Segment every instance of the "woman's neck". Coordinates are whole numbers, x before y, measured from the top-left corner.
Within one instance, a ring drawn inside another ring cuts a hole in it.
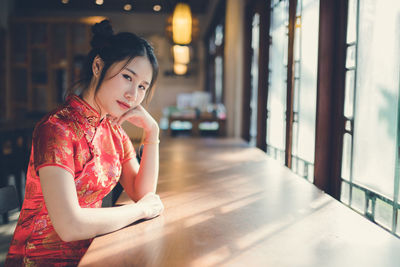
[[[100,116],[100,120],[102,120],[105,116],[107,114],[102,114],[100,106],[97,103],[95,99],[95,95],[93,91],[95,90],[93,90],[87,89],[89,90],[83,91],[85,92],[81,94],[80,97],[96,111],[98,112]]]

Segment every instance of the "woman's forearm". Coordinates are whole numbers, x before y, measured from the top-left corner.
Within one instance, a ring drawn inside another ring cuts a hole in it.
[[[47,166],[39,169],[39,174],[41,183],[41,187],[48,212],[53,225],[57,233],[63,241],[70,241],[81,240],[90,238],[117,230],[138,220],[146,217],[148,207],[142,203],[134,203],[120,207],[106,208],[81,208],[78,201],[74,179],[69,172],[59,167],[53,166]]]
[[[135,179],[134,190],[137,195],[137,199],[141,198],[149,192],[155,193],[157,185],[158,180],[159,168],[159,146],[158,142],[159,138],[159,130],[158,128],[150,132],[147,132],[140,164],[139,170],[137,174]]]
[[[145,213],[143,207],[138,204],[134,203],[118,207],[102,208],[78,208],[74,214],[70,224],[59,224],[56,230],[57,232],[64,241],[68,242],[87,239],[100,235],[112,232],[122,228],[132,223],[145,217]]]

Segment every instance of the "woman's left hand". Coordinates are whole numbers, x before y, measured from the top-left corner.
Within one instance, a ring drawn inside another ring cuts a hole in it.
[[[158,124],[157,123],[151,115],[144,109],[142,105],[138,105],[138,106],[125,112],[116,122],[121,125],[125,120],[129,122],[138,127],[143,128],[146,133],[148,133],[159,130]]]

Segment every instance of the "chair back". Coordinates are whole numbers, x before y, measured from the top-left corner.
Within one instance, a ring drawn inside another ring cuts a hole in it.
[[[16,188],[12,185],[11,185],[0,188],[0,214],[3,214],[9,211],[14,209],[19,208],[19,202],[17,193]]]

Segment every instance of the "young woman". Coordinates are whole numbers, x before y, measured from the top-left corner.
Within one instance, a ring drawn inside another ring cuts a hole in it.
[[[158,65],[152,47],[143,39],[131,33],[122,33],[114,34],[109,21],[103,21],[91,27],[93,32],[92,49],[87,57],[80,83],[81,91],[79,95],[70,92],[65,104],[45,117],[36,125],[33,135],[32,151],[27,173],[25,198],[18,222],[5,264],[7,266],[76,266],[95,236],[115,231],[140,219],[148,219],[158,216],[164,209],[159,197],[155,193],[158,179],[159,159],[158,152],[159,128],[156,122],[141,105],[142,101],[151,94],[158,71]],[[145,134],[144,147],[140,167],[137,161],[134,149],[128,137],[120,125],[124,120],[144,129]],[[101,208],[102,200],[113,188],[119,180],[125,191],[135,203],[119,207]]]

